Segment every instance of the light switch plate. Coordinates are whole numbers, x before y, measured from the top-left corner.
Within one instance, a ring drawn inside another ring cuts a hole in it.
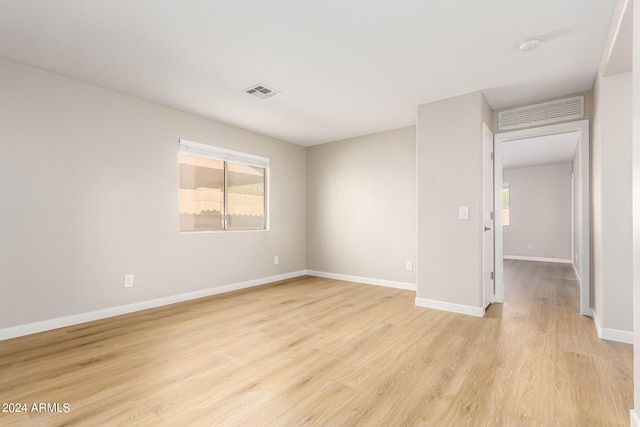
[[[467,206],[460,206],[459,209],[459,219],[462,220],[468,220],[469,218],[469,207]]]
[[[124,276],[124,287],[127,288],[133,287],[133,275],[129,274]]]

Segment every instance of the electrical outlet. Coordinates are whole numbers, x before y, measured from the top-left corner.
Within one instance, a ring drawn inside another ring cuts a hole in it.
[[[413,271],[413,265],[412,261],[406,261],[405,267],[406,271]]]
[[[279,263],[279,258],[276,254],[276,256],[274,256],[274,265],[278,265]]]
[[[130,274],[131,275],[125,275],[124,278],[124,287],[127,288],[133,287],[133,282],[134,276]]]
[[[528,248],[530,250],[534,249],[533,248],[533,244],[531,243],[529,243]]]

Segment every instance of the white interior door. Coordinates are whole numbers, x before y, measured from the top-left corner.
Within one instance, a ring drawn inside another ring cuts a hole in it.
[[[487,125],[483,123],[483,227],[482,233],[483,251],[483,307],[485,310],[494,299],[494,234],[495,230],[494,223],[494,172],[493,149],[493,135]]]
[[[494,264],[494,293],[493,302],[504,303],[504,291],[503,278],[504,274],[503,255],[504,250],[503,245],[502,196],[503,167],[502,144],[502,140],[499,133],[494,137],[494,193],[496,196],[494,199],[494,255],[495,259]]]

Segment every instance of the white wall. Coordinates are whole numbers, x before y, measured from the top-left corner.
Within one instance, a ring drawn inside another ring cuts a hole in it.
[[[341,141],[309,147],[307,155],[307,238],[308,242],[307,265],[310,270],[335,274],[378,279],[415,285],[415,271],[405,271],[405,261],[416,261],[416,143],[415,126]]]
[[[418,257],[419,263],[417,296],[419,304],[479,315],[482,313],[482,123],[491,124],[491,111],[482,93],[476,92],[419,106],[417,119],[418,173]],[[469,206],[470,216],[468,220],[457,219],[460,206]]]
[[[599,77],[594,90],[595,107],[592,143],[592,201],[593,215],[592,219],[593,235],[593,303],[594,313],[603,329],[633,331],[632,280],[632,213],[631,112],[631,73],[626,73],[607,77]]]
[[[3,296],[0,300],[0,329],[216,287],[303,270],[306,262],[305,218],[306,152],[304,148],[9,61],[0,60],[0,126],[2,137],[2,153],[0,160],[0,275]],[[179,234],[178,228],[178,143],[180,137],[271,158],[270,201],[271,231]],[[123,289],[124,274],[135,274],[134,288]],[[279,255],[280,265],[273,265],[273,255]]]
[[[504,254],[506,258],[510,256],[554,259],[567,262],[571,259],[571,182],[572,164],[565,164],[503,169],[503,182],[510,184],[510,211],[511,225],[503,228]]]

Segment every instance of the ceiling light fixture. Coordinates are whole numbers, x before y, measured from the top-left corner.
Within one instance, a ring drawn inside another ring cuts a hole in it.
[[[535,49],[540,45],[541,41],[542,40],[538,37],[532,37],[522,40],[518,45],[519,49],[523,52],[527,52]]]

